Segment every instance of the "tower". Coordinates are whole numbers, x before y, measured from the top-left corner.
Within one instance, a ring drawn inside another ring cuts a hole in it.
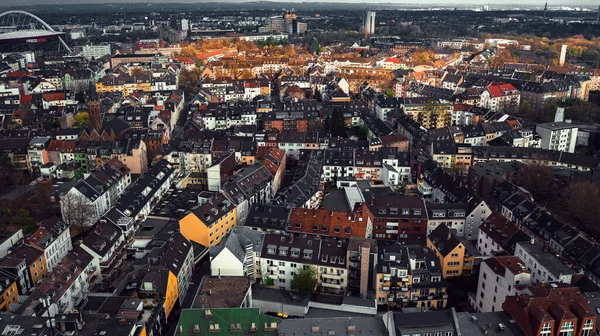
[[[562,67],[565,65],[567,49],[569,47],[565,44],[564,43],[561,47],[560,54],[559,62],[559,66]]]
[[[100,133],[102,128],[102,117],[101,113],[100,104],[98,101],[89,101],[88,104],[88,111],[90,123],[90,127],[91,129],[96,131],[96,132]]]
[[[547,16],[547,2],[546,0],[544,8],[543,17],[544,21],[546,20]]]
[[[367,8],[365,8],[363,15],[363,27],[364,35],[367,36],[371,35],[375,33],[375,19],[376,13],[373,11],[371,11]]]

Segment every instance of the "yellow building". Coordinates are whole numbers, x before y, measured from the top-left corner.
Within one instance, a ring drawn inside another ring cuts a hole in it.
[[[179,297],[179,293],[177,276],[167,269],[151,269],[142,280],[139,289],[139,296],[142,300],[145,307],[156,307],[161,302],[163,302],[166,317],[168,318]]]
[[[405,246],[387,246],[379,251],[376,278],[376,297],[378,305],[387,305],[391,307],[403,307],[410,306],[425,307],[433,309],[444,309],[447,304],[447,284],[442,275],[440,264],[434,251],[416,246],[409,247]]]
[[[179,221],[180,227],[180,231],[184,237],[203,246],[208,247],[215,246],[221,241],[237,222],[236,206],[222,194],[218,194],[197,208]]]
[[[100,81],[95,84],[96,92],[122,92],[126,96],[130,94],[135,91],[152,92],[152,86],[151,82],[145,79],[127,76],[123,76],[115,77],[107,76]]]
[[[405,114],[409,116],[414,120],[420,123],[424,127],[428,129],[437,129],[447,127],[451,125],[453,105],[449,103],[436,102],[428,98],[419,97],[417,98],[406,98],[403,107]]]
[[[7,277],[2,277],[4,278],[0,278],[0,288],[1,292],[0,303],[0,311],[4,311],[9,312],[11,311],[10,304],[15,304],[19,302],[18,297],[18,293],[17,282]]]
[[[28,265],[31,278],[33,285],[37,284],[38,281],[42,280],[44,276],[47,272],[47,264],[44,251],[40,251],[34,248],[30,248],[39,252],[35,261],[32,262]]]
[[[440,224],[436,229],[431,232],[427,239],[427,246],[434,251],[440,262],[444,278],[455,277],[463,275],[471,275],[473,271],[474,257],[473,252],[467,250],[467,246],[444,224]]]

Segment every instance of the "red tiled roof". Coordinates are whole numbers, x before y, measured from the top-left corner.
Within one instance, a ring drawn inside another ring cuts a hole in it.
[[[509,95],[513,95],[518,93],[517,89],[511,84],[506,83],[494,82],[487,86],[488,90],[493,97],[499,97]]]
[[[526,335],[531,336],[537,336],[543,322],[554,322],[554,326],[560,325],[566,320],[578,320],[574,323],[575,327],[575,331],[574,335],[578,335],[583,321],[588,319],[596,321],[596,315],[591,311],[587,301],[578,288],[571,285],[559,283],[554,285],[539,283],[535,285],[527,287],[528,294],[521,294],[514,296],[508,296],[502,306],[503,310],[511,316],[519,325]]]
[[[46,93],[42,94],[42,98],[47,101],[51,101],[64,100],[65,98],[65,93],[63,92],[56,92],[52,93]]]
[[[366,235],[368,218],[364,204],[359,206],[352,212],[331,211],[322,209],[293,208],[290,214],[289,225],[288,231],[325,235],[339,238],[358,237],[364,238]]]

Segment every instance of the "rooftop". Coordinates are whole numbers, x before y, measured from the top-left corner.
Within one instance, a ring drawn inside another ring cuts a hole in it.
[[[205,276],[203,278],[199,293],[193,304],[193,308],[240,308],[248,293],[250,286],[250,280],[246,277],[221,277]]]

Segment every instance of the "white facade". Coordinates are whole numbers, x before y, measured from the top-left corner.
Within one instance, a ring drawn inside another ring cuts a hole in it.
[[[506,257],[490,258],[481,263],[479,275],[478,286],[474,308],[479,312],[495,312],[502,311],[502,306],[506,296],[515,295],[516,291],[515,286],[526,285],[530,284],[531,280],[531,274],[525,270],[523,261],[514,256]]]
[[[465,223],[465,237],[470,240],[475,240],[478,238],[479,230],[480,225],[484,223],[486,219],[490,216],[492,212],[486,202],[482,200],[475,201],[467,200],[471,205],[470,211],[467,215]]]
[[[560,122],[562,123],[554,123],[540,124],[536,126],[536,133],[541,137],[540,144],[541,148],[544,149],[568,152],[570,153],[574,153],[577,142],[578,127],[570,124]]]
[[[480,227],[478,236],[477,245],[477,251],[483,256],[491,256],[494,252],[498,252],[504,250],[499,244],[495,241]]]
[[[51,242],[45,250],[45,254],[48,270],[51,271],[56,264],[58,264],[67,253],[73,248],[71,238],[70,230],[67,226],[59,235],[55,240]]]
[[[16,243],[24,238],[23,232],[22,229],[16,230],[18,231],[13,232],[5,237],[3,241],[0,244],[0,258],[4,258],[8,253],[9,249],[11,249]]]
[[[110,45],[85,45],[87,46],[83,46],[82,51],[83,57],[89,60],[93,58],[96,59],[100,58],[107,55],[111,55],[111,49]]]
[[[560,282],[568,284],[571,284],[573,272],[556,257],[552,253],[545,251],[538,245],[527,243],[517,243],[515,249],[515,255],[523,260],[527,268],[532,273],[532,282],[541,282],[545,283]]]

